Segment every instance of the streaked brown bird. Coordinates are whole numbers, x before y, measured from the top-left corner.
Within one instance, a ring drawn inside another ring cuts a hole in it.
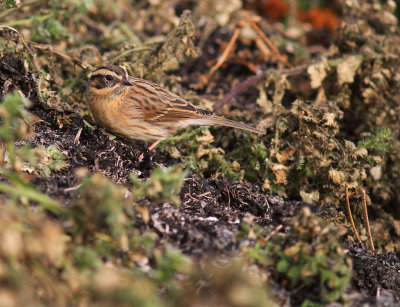
[[[241,129],[263,135],[266,132],[252,127],[245,124],[214,115],[211,111],[200,109],[175,94],[156,84],[146,80],[129,76],[124,68],[114,65],[106,65],[96,69],[91,75],[87,84],[86,96],[89,107],[97,124],[113,134],[129,140],[151,140],[155,141],[147,150],[154,148],[159,142],[172,136],[178,129],[190,126],[215,125],[222,125]]]

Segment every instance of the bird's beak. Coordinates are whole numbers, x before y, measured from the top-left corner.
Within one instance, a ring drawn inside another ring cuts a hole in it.
[[[124,85],[127,86],[133,86],[133,84],[132,83],[127,80],[129,79],[124,79],[120,82]]]

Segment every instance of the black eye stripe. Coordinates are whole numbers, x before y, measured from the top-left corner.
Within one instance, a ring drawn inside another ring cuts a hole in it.
[[[91,81],[96,80],[96,79],[100,81],[103,77],[103,75],[92,75],[90,78]]]
[[[112,75],[96,74],[97,75],[92,75],[89,79],[92,85],[93,86],[99,89],[107,87],[112,87],[116,84],[118,80],[113,76]]]
[[[99,79],[99,80],[102,79],[106,79],[108,81],[115,80],[115,77],[111,75],[95,74],[97,75],[92,75],[90,78],[90,80]]]

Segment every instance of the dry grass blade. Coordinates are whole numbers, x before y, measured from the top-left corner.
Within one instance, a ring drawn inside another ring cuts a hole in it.
[[[363,243],[362,242],[360,238],[357,230],[355,226],[351,211],[349,200],[348,191],[348,187],[346,183],[345,186],[345,193],[346,203],[348,211],[350,222],[353,229],[354,234],[356,238],[359,243]]]
[[[264,41],[271,50],[278,60],[286,66],[286,67],[291,68],[291,64],[287,62],[287,60],[285,56],[281,55],[279,51],[275,46],[267,37],[254,21],[250,19],[250,18],[246,12],[243,12],[246,14],[244,14],[247,20],[251,26]]]
[[[372,238],[369,222],[367,209],[366,200],[366,193],[364,189],[361,189],[361,194],[363,209],[364,217],[367,230],[367,233],[371,250],[375,251],[374,244]]]
[[[287,69],[277,70],[273,69],[269,69],[261,73],[254,76],[250,77],[241,83],[230,91],[220,100],[215,103],[213,107],[214,111],[218,110],[221,106],[229,102],[233,98],[240,93],[245,90],[249,87],[257,84],[266,78],[269,74],[275,71],[279,71],[278,72],[287,76],[291,76],[296,75],[302,73],[307,69],[308,65],[302,65],[293,68]]]
[[[240,28],[236,28],[234,33],[230,41],[215,65],[211,68],[206,78],[206,80],[209,80],[214,73],[218,68],[222,66],[222,65],[226,60],[230,52],[231,52],[236,41],[240,32]]]

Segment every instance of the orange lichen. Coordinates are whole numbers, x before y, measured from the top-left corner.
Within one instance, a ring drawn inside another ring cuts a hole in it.
[[[264,0],[263,2],[262,9],[261,9],[264,15],[265,16],[269,19],[273,21],[274,21],[278,20],[287,16],[289,8],[287,3],[283,0]]]
[[[338,27],[339,18],[333,11],[329,9],[325,9],[317,7],[315,7],[307,11],[299,12],[298,17],[300,21],[307,22],[311,24],[313,28],[318,30],[321,29],[329,29],[331,33]]]

